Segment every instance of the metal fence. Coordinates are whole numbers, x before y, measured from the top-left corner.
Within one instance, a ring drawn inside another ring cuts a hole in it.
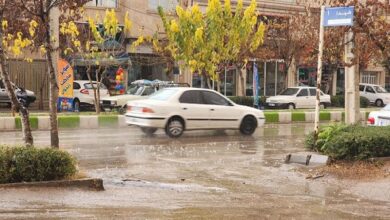
[[[49,82],[47,74],[47,66],[45,60],[34,60],[31,64],[23,60],[9,59],[9,65],[8,70],[10,74],[12,81],[18,86],[30,90],[34,92],[37,98],[37,100],[31,105],[30,109],[37,109],[41,110],[48,109],[49,91]]]

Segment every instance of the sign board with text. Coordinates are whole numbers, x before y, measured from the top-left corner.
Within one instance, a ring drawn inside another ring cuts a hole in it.
[[[70,64],[66,60],[62,59],[58,59],[58,71],[57,80],[59,91],[57,105],[58,110],[61,111],[73,111],[73,100],[74,96],[73,91],[73,84],[74,78],[73,69]]]
[[[350,7],[337,7],[325,8],[324,17],[324,21],[323,26],[327,27],[336,26],[351,26],[353,25],[354,11],[354,7],[352,6]]]

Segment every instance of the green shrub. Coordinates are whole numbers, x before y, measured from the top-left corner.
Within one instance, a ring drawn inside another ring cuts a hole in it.
[[[344,107],[345,105],[345,99],[344,95],[336,95],[331,97],[331,106],[336,107]],[[360,107],[364,108],[368,107],[369,103],[369,100],[367,98],[360,96]]]
[[[74,175],[76,172],[76,163],[74,158],[69,153],[62,151],[50,148],[39,149],[35,148],[0,146],[0,183],[30,182],[35,181],[42,181],[59,180]]]
[[[337,125],[332,125],[321,129],[316,142],[314,142],[313,133],[309,134],[306,139],[305,142],[306,147],[312,150],[321,152],[335,159],[360,160],[366,159],[373,157],[390,156],[390,127],[366,127],[359,125],[351,125],[349,126],[341,124]]]

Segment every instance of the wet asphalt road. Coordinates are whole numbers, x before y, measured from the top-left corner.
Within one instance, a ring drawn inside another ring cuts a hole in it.
[[[295,171],[299,165],[283,164],[283,158],[287,153],[304,151],[303,143],[305,134],[312,130],[312,124],[294,124],[290,125],[269,125],[259,130],[251,137],[245,137],[234,131],[220,132],[209,131],[189,132],[179,139],[168,139],[161,130],[154,137],[146,137],[137,128],[131,127],[123,129],[75,130],[61,130],[61,148],[76,156],[79,161],[79,169],[91,177],[103,178],[106,190],[102,192],[95,192],[72,189],[14,189],[0,190],[0,219],[390,219],[390,187],[371,187],[370,183],[341,182],[331,178],[323,178],[315,180],[307,180],[304,174]],[[16,144],[21,142],[21,134],[17,132],[2,132],[0,136],[0,144]],[[49,132],[38,131],[34,132],[35,144],[44,146],[49,144]],[[383,182],[378,185],[388,186],[389,182]]]

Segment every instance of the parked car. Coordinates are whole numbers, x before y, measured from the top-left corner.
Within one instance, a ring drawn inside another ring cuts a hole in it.
[[[155,93],[147,99],[143,100],[131,101],[127,103],[126,123],[129,125],[135,125],[140,127],[143,132],[149,135],[154,133],[159,128],[164,129],[167,135],[174,138],[180,137],[185,130],[214,129],[238,129],[243,135],[250,135],[255,132],[257,127],[263,126],[265,119],[262,111],[254,108],[239,105],[234,103],[224,96],[217,92],[212,90],[195,88],[167,88]]]
[[[369,114],[367,122],[368,125],[377,126],[389,126],[390,124],[390,104],[387,104],[386,106],[379,111],[374,111]]]
[[[36,98],[36,97],[33,91],[27,90],[23,88],[19,87],[12,83],[13,88],[14,86],[14,91],[16,95],[16,96],[25,107],[29,107],[30,104],[35,102]],[[11,106],[11,100],[10,100],[7,92],[2,80],[0,80],[0,103],[5,103]]]
[[[375,105],[379,107],[381,107],[385,105],[390,103],[390,94],[387,90],[382,87],[378,85],[370,84],[365,84],[361,83],[360,85],[359,83],[359,90],[360,96],[362,96],[366,98],[370,101],[370,103]]]
[[[101,99],[100,103],[102,107],[105,111],[111,111],[115,109],[118,110],[119,113],[124,114],[126,110],[127,104],[128,101],[135,100],[144,99],[148,96],[159,90],[159,89],[173,87],[189,87],[188,83],[176,83],[164,81],[157,81],[139,80],[132,83],[126,92],[126,94],[122,95],[108,97]]]
[[[92,85],[89,80],[75,80],[73,84],[74,94],[74,98],[73,107],[75,111],[79,111],[82,108],[93,107],[94,105],[94,94],[93,87],[97,88],[97,82],[93,80]],[[100,99],[103,99],[110,96],[108,90],[104,84],[100,83],[100,89],[99,87],[100,95]]]
[[[310,87],[304,86],[302,87],[294,87],[288,88],[276,96],[272,96],[266,99],[266,108],[286,108],[290,109],[301,108],[315,108],[316,100],[316,87]],[[329,95],[325,94],[321,90],[320,101],[320,107],[323,108],[329,107],[331,103],[331,99]]]

